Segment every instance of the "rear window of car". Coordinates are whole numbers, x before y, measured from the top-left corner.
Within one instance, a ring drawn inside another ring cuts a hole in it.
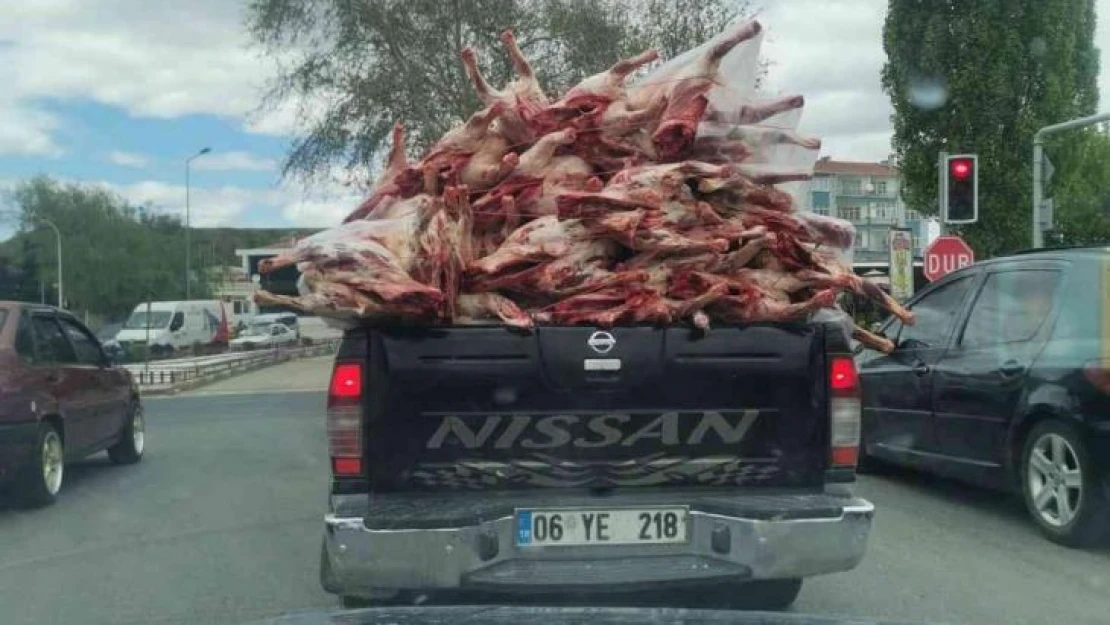
[[[1058,316],[1055,322],[1052,335],[1055,340],[1071,340],[1094,341],[1105,340],[1105,328],[1110,328],[1110,257],[1099,262],[1088,263],[1075,267],[1071,287],[1062,294]]]

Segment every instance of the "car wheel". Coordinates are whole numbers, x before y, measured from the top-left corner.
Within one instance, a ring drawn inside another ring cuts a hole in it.
[[[1038,423],[1027,437],[1023,450],[1021,466],[1021,483],[1026,508],[1044,535],[1050,540],[1069,547],[1083,547],[1097,542],[1106,534],[1109,506],[1105,487],[1097,473],[1090,455],[1074,427],[1067,423],[1052,420]]]
[[[125,426],[119,442],[108,449],[108,454],[111,461],[117,464],[133,464],[141,461],[145,448],[145,418],[141,404],[137,401]]]
[[[54,503],[62,485],[65,470],[64,457],[64,447],[62,437],[56,427],[49,423],[43,422],[39,427],[35,450],[32,460],[26,465],[15,481],[16,497],[27,506],[40,507]]]

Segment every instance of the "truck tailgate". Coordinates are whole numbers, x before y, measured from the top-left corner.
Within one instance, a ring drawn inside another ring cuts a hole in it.
[[[603,489],[667,488],[677,486],[820,486],[828,458],[828,415],[825,378],[825,327],[818,325],[763,325],[715,328],[705,336],[685,328],[618,328],[542,327],[527,335],[492,326],[367,332],[365,465],[372,492],[570,488]]]

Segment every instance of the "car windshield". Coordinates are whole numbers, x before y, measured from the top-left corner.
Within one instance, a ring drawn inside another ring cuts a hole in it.
[[[145,311],[141,311],[132,313],[123,326],[124,329],[146,329],[148,326],[152,329],[161,329],[168,326],[172,317],[172,313],[163,311],[153,311],[149,313]]]
[[[1110,625],[1110,0],[0,0],[0,308],[0,434],[0,625],[228,625],[268,618],[313,622],[303,611],[366,607],[543,605],[529,620],[558,621],[547,608],[631,607],[725,609],[708,616],[720,624],[816,614],[826,621],[972,625]],[[693,624],[702,612],[653,612],[650,625]],[[416,623],[371,611],[326,622]],[[494,609],[472,612],[465,625],[508,618]]]

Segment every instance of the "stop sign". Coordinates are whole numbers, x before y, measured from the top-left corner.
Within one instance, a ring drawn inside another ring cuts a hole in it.
[[[935,281],[957,269],[971,265],[974,261],[974,254],[971,248],[958,236],[945,235],[938,237],[925,249],[923,258],[924,274],[929,281]]]

